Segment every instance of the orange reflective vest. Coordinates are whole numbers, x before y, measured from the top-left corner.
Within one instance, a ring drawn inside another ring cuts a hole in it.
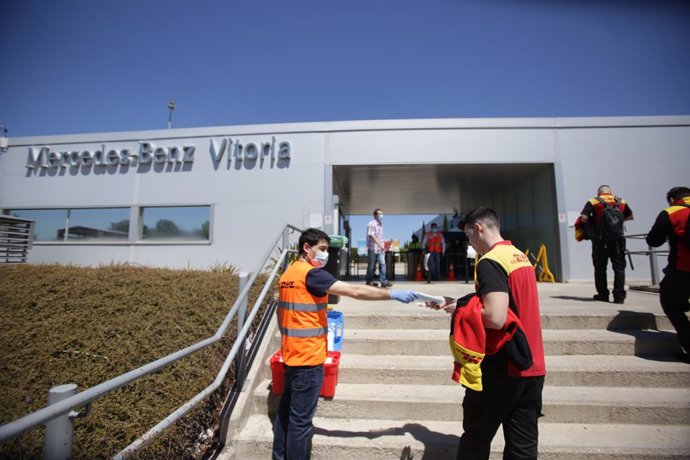
[[[306,366],[321,365],[326,361],[327,353],[327,307],[328,295],[317,297],[307,291],[306,280],[307,275],[314,267],[302,260],[298,260],[291,264],[279,280],[279,295],[278,316],[281,335],[282,357],[287,366]]]
[[[434,253],[442,253],[441,233],[437,232],[431,232],[427,234],[427,247],[429,252]]]

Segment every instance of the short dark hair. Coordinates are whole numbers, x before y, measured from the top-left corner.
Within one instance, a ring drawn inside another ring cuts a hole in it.
[[[308,228],[300,234],[299,243],[299,248],[300,254],[304,254],[303,249],[304,243],[308,243],[311,247],[317,245],[320,240],[323,239],[330,243],[330,238],[327,233],[321,230],[314,228]]]
[[[500,229],[500,224],[498,216],[496,212],[492,209],[484,206],[480,206],[472,210],[465,215],[463,222],[463,229],[465,229],[468,225],[472,225],[478,221],[482,221],[490,227],[495,227],[496,229]]]
[[[677,186],[679,187],[674,187],[669,190],[666,196],[667,201],[674,202],[683,198],[690,196],[690,188],[683,186]]]
[[[373,212],[373,216],[376,218],[379,211],[383,212],[381,208],[376,208]]]

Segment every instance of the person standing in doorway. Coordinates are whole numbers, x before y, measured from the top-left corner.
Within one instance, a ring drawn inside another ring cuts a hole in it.
[[[624,234],[624,222],[634,218],[632,211],[624,199],[614,195],[609,185],[601,185],[598,189],[596,197],[589,200],[582,209],[580,219],[583,224],[593,226],[594,234],[592,238],[592,257],[594,269],[595,286],[597,293],[593,296],[594,300],[609,302],[609,292],[607,280],[607,265],[610,258],[614,273],[613,296],[614,303],[623,304],[626,296],[625,286],[625,271],[626,265],[625,254],[626,244]]]
[[[427,281],[433,280],[436,281],[440,280],[441,255],[445,253],[445,240],[442,233],[438,231],[438,227],[436,223],[431,223],[430,232],[426,233],[423,240],[422,245],[429,255],[429,259],[428,263],[429,269],[429,274]]]
[[[321,230],[311,228],[304,231],[299,238],[300,257],[289,266],[279,281],[279,304],[277,312],[281,335],[281,348],[284,364],[284,391],[281,397],[278,413],[274,421],[273,460],[305,460],[309,458],[309,443],[312,431],[312,421],[316,411],[319,395],[323,382],[323,366],[327,357],[327,334],[328,330],[327,313],[328,294],[345,296],[363,300],[394,300],[404,303],[409,303],[418,297],[415,291],[390,290],[352,284],[337,280],[323,268],[327,264],[330,238]]]
[[[383,213],[382,209],[378,208],[373,211],[374,219],[369,222],[367,228],[367,245],[368,261],[366,277],[366,285],[379,286],[373,280],[373,273],[378,263],[379,277],[382,288],[391,287],[392,285],[386,277],[385,251],[386,251],[383,234],[383,228],[382,223]]]
[[[668,265],[664,270],[665,275],[660,284],[660,301],[662,308],[678,334],[678,338],[684,351],[680,357],[683,361],[690,362],[690,322],[686,313],[690,310],[690,187],[675,187],[668,191],[666,198],[669,207],[663,210],[658,216],[652,228],[646,236],[646,243],[652,247],[658,247],[668,241],[669,245]]]

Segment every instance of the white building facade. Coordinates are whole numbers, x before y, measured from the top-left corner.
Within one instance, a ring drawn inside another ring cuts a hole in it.
[[[253,270],[286,223],[299,227],[318,226],[330,233],[340,233],[350,214],[370,214],[375,207],[385,208],[387,214],[451,214],[453,206],[465,211],[482,204],[495,208],[501,216],[504,233],[519,246],[536,252],[542,243],[547,247],[550,267],[560,281],[592,280],[589,243],[575,243],[572,222],[599,185],[607,184],[628,201],[636,217],[627,226],[627,234],[646,234],[665,202],[665,192],[673,186],[690,185],[690,116],[674,117],[477,119],[438,119],[256,125],[18,138],[11,138],[8,151],[0,154],[0,208],[5,213],[36,220],[35,241],[28,262],[88,265],[131,263],[158,267],[206,269],[218,264],[230,264],[244,270]],[[648,258],[636,257],[627,278],[643,280],[651,278]],[[647,249],[642,240],[629,240],[630,250]]]

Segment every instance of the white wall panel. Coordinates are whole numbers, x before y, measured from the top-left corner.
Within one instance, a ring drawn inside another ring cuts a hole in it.
[[[637,219],[628,225],[628,233],[645,233],[664,204],[664,195],[671,186],[688,185],[690,163],[690,117],[641,117],[631,118],[389,120],[219,127],[11,139],[9,152],[0,153],[0,208],[165,205],[213,205],[212,241],[208,244],[178,245],[35,245],[30,254],[30,262],[57,262],[89,265],[128,262],[157,266],[207,268],[215,263],[228,263],[251,271],[285,222],[306,228],[312,215],[322,215],[331,198],[324,193],[329,165],[510,164],[553,164],[556,177],[533,177],[533,183],[519,187],[497,184],[491,189],[480,185],[462,198],[463,204],[489,200],[499,210],[509,213],[523,239],[548,241],[555,246],[559,238],[545,235],[552,220],[551,198],[541,193],[555,180],[557,213],[579,212],[587,199],[595,194],[597,186],[606,183],[629,201]],[[30,147],[50,146],[53,151],[94,151],[103,147],[139,151],[141,141],[159,148],[194,146],[194,161],[188,166],[139,168],[55,168],[28,174],[26,164]],[[568,223],[559,223],[559,230],[567,237],[559,242],[565,270],[571,280],[592,279],[589,243],[576,244]],[[290,143],[290,163],[270,163],[269,159],[239,166],[227,148],[231,145],[270,144]],[[636,272],[628,271],[628,279],[649,279],[648,260],[636,258]],[[212,151],[217,153],[224,139],[227,150],[214,166]],[[645,245],[634,243],[632,249],[641,249]]]

